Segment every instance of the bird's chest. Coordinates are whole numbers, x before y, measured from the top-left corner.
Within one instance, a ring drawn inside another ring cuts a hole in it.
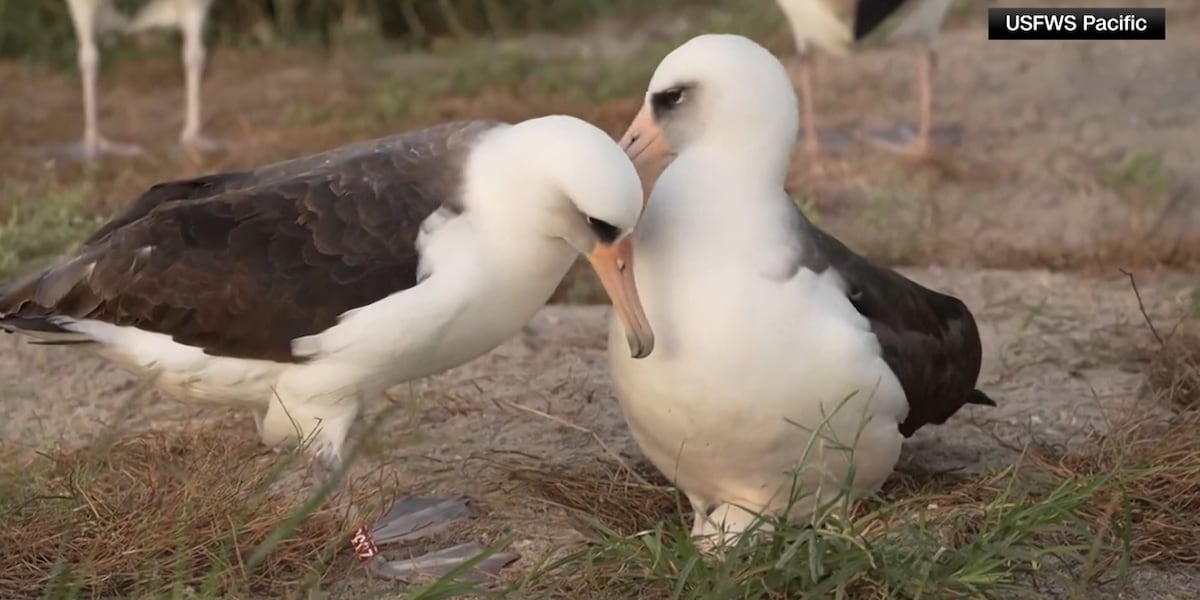
[[[835,282],[803,269],[784,282],[749,271],[675,269],[670,277],[651,263],[644,281],[653,282],[643,300],[656,336],[656,351],[643,360],[632,360],[620,353],[619,337],[610,339],[613,375],[623,411],[637,441],[655,464],[683,479],[708,480],[704,473],[723,472],[734,478],[742,470],[760,468],[775,472],[798,458],[814,432],[826,428],[850,445],[866,420],[874,418],[892,433],[908,408],[898,382],[880,356],[878,343]]]

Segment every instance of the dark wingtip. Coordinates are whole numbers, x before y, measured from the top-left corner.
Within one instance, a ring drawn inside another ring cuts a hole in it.
[[[982,405],[995,407],[998,405],[990,397],[983,392],[977,389],[975,389],[969,394],[968,403],[979,405]]]
[[[0,317],[0,330],[10,333],[21,331],[57,334],[69,334],[71,332],[54,323],[48,319],[39,317]]]

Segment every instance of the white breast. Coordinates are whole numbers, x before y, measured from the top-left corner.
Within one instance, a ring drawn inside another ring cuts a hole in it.
[[[709,203],[693,193],[677,204],[656,192],[642,224],[648,243],[635,246],[634,268],[642,300],[657,340],[654,354],[635,361],[622,351],[621,334],[615,323],[610,336],[610,361],[621,405],[636,440],[650,459],[692,498],[709,505],[729,502],[781,509],[793,484],[789,473],[813,446],[809,464],[817,468],[801,477],[806,487],[843,482],[848,458],[833,449],[855,446],[856,484],[869,488],[882,484],[897,460],[902,439],[897,427],[908,411],[900,384],[881,357],[878,343],[864,319],[845,298],[837,273],[801,269],[789,278],[778,278],[778,256],[788,253],[781,240],[790,234],[771,210],[731,210],[745,205],[722,198]],[[723,191],[708,182],[688,189],[705,189],[719,197]],[[825,423],[821,436],[833,439],[813,439]]]

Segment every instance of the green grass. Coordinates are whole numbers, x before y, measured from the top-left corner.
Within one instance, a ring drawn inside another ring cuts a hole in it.
[[[101,219],[86,216],[82,209],[90,186],[85,182],[73,185],[53,184],[47,187],[39,186],[36,192],[33,186],[18,184],[7,184],[0,192],[0,281],[50,261],[73,246],[101,224]]]
[[[359,43],[360,38],[388,39],[413,47],[427,47],[444,39],[479,39],[532,31],[572,31],[599,17],[636,17],[656,11],[711,4],[722,0],[302,0],[222,0],[214,5],[209,17],[206,36],[223,46],[335,45]],[[73,64],[75,56],[74,34],[66,3],[61,0],[0,0],[0,58],[17,58],[64,68]],[[100,38],[106,48],[105,62],[114,57],[118,60],[136,54],[137,43],[113,34]],[[116,0],[116,4],[126,16],[134,14],[139,6],[138,0]]]
[[[523,96],[547,97],[582,103],[600,103],[637,94],[643,90],[661,58],[672,49],[687,39],[700,33],[714,31],[737,33],[754,36],[776,28],[774,4],[764,2],[749,6],[733,0],[724,0],[708,7],[682,31],[672,36],[648,40],[645,47],[628,57],[608,57],[579,52],[565,56],[547,57],[534,45],[492,40],[466,41],[444,46],[433,53],[438,60],[424,78],[411,73],[384,83],[375,98],[376,109],[384,118],[423,113],[437,100],[449,96],[473,96],[485,93],[506,92]]]
[[[1099,167],[1099,178],[1101,182],[1118,193],[1134,208],[1148,208],[1160,206],[1165,203],[1171,193],[1174,177],[1161,152],[1142,149],[1129,151],[1121,160]]]
[[[1033,489],[1013,470],[1004,490],[970,509],[962,506],[939,507],[948,498],[916,497],[878,504],[863,515],[841,518],[850,511],[847,494],[822,507],[813,521],[795,525],[764,519],[776,532],[767,543],[754,543],[748,536],[725,548],[722,558],[707,556],[691,539],[687,522],[661,522],[648,532],[626,537],[597,525],[598,535],[586,548],[532,572],[508,593],[526,597],[540,597],[539,591],[567,586],[589,598],[623,598],[642,597],[683,599],[872,598],[917,599],[1043,597],[1030,582],[1039,578],[1071,580],[1067,573],[1055,574],[1056,565],[1080,563],[1086,553],[1087,524],[1077,515],[1096,491],[1110,481],[1104,476],[1061,482],[1047,490]]]

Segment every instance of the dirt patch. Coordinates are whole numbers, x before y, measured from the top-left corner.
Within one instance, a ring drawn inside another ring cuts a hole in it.
[[[605,345],[606,308],[562,306],[545,308],[520,336],[473,363],[429,379],[392,389],[388,398],[367,408],[365,420],[384,419],[371,443],[366,468],[383,467],[393,472],[402,492],[467,493],[478,500],[472,525],[453,534],[457,541],[515,535],[514,548],[526,558],[517,565],[530,565],[545,553],[560,552],[582,540],[589,526],[576,510],[583,509],[615,529],[631,531],[647,525],[654,511],[676,512],[629,437],[607,381]],[[914,279],[961,296],[978,315],[986,357],[980,386],[999,402],[998,408],[968,407],[946,426],[925,428],[906,444],[900,470],[920,473],[955,472],[967,478],[987,467],[1013,462],[1023,444],[1034,440],[1067,448],[1089,443],[1090,433],[1107,431],[1145,386],[1138,357],[1155,345],[1124,274],[1090,280],[1042,271],[1019,272],[924,269],[905,271]],[[137,385],[101,361],[70,349],[24,345],[8,335],[0,340],[0,380],[8,382],[0,431],[8,451],[28,451],[61,441],[69,446],[116,431],[177,428],[206,417],[242,445],[253,438],[250,427],[221,425],[229,411],[189,407],[150,395],[141,399]],[[1191,280],[1182,274],[1145,272],[1137,279],[1148,313],[1158,322],[1169,323],[1182,312]],[[603,481],[616,462],[626,462],[648,482],[627,474],[583,491],[569,481]],[[366,581],[356,577],[337,583],[342,592],[366,589]],[[1149,416],[1165,411],[1147,400],[1135,410]],[[629,485],[645,491],[644,502],[628,503]],[[232,412],[245,423],[250,415]]]

